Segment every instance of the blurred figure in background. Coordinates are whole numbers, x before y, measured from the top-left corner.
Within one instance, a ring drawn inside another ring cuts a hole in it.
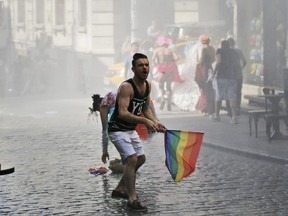
[[[215,95],[214,90],[212,85],[213,73],[213,69],[212,64],[214,63],[215,59],[215,49],[210,44],[210,39],[207,35],[202,35],[201,37],[200,35],[200,40],[203,46],[200,57],[198,67],[199,76],[196,73],[195,80],[198,85],[200,90],[200,94],[198,102],[196,105],[196,109],[212,117],[215,111]]]
[[[229,43],[230,48],[235,50],[236,51],[238,55],[238,59],[240,66],[240,71],[237,72],[237,85],[236,100],[236,104],[237,114],[240,114],[241,108],[242,90],[243,79],[243,75],[242,71],[246,65],[247,63],[244,55],[241,49],[235,47],[235,40],[231,37],[230,36],[227,40]],[[230,109],[231,116],[232,115],[229,101],[226,103],[228,114]]]
[[[236,113],[236,100],[237,82],[237,78],[240,66],[238,59],[238,55],[235,50],[231,49],[227,40],[223,40],[221,43],[221,48],[217,50],[216,55],[215,78],[216,76],[217,86],[215,91],[216,95],[215,97],[216,99],[216,110],[215,115],[213,119],[215,121],[220,121],[220,117],[219,114],[221,106],[222,100],[229,100],[231,105],[232,115],[231,124],[238,124]]]
[[[124,58],[125,58],[125,56],[129,55],[131,46],[131,36],[129,35],[127,35],[121,47],[121,57]]]
[[[154,46],[156,45],[156,41],[158,37],[161,33],[161,30],[158,24],[154,19],[151,23],[151,24],[147,29],[148,40],[153,44],[154,44]]]
[[[132,68],[132,65],[133,55],[139,51],[139,43],[137,42],[132,42],[130,48],[129,53],[125,56],[124,61],[124,80],[125,80],[129,78],[133,77],[134,74],[131,68]]]
[[[172,88],[171,86],[173,81],[179,81],[181,80],[176,62],[178,58],[175,52],[168,46],[172,44],[172,40],[167,39],[163,39],[158,45],[160,46],[155,49],[152,59],[155,69],[156,67],[157,73],[157,78],[160,91],[160,110],[164,110],[165,100],[165,96],[167,96],[167,110],[171,112],[172,92]]]
[[[197,103],[199,95],[199,89],[196,82],[194,80],[196,70],[196,66],[198,65],[201,52],[203,45],[200,41],[196,41],[198,42],[191,44],[191,47],[187,52],[186,56],[185,61],[182,66],[184,67],[180,70],[180,78],[186,82],[180,83],[175,83],[173,86],[173,101],[177,107],[178,106],[181,110],[188,111],[193,111],[195,110],[195,106]]]

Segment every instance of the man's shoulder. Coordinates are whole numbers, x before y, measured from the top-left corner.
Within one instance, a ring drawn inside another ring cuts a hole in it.
[[[129,96],[129,97],[133,94],[134,90],[133,92],[133,87],[130,83],[124,82],[119,86],[119,88],[118,92],[119,92],[117,96],[120,98],[126,97]]]
[[[133,82],[132,78],[128,78],[130,79],[125,80],[120,84],[119,89],[127,88],[131,88],[133,84],[131,83]]]

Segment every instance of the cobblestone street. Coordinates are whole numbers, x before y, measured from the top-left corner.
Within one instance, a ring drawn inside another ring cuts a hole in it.
[[[100,118],[87,121],[88,107],[91,103],[90,99],[45,100],[26,102],[25,105],[19,102],[9,106],[2,106],[0,113],[0,161],[2,168],[15,167],[15,173],[0,177],[0,215],[137,215],[126,208],[126,201],[111,198],[111,193],[121,176],[113,174],[95,177],[88,172],[88,168],[101,166],[101,129]],[[288,169],[287,165],[249,158],[211,148],[203,144],[198,160],[197,167],[193,174],[179,183],[174,183],[164,163],[164,157],[163,134],[156,134],[151,141],[144,144],[148,162],[137,172],[137,184],[136,188],[140,198],[148,207],[148,212],[139,215],[252,215],[288,215]],[[110,160],[119,157],[113,145],[109,144]],[[175,116],[172,120],[165,120],[166,126],[172,125],[179,120]],[[157,116],[161,119],[161,115]]]

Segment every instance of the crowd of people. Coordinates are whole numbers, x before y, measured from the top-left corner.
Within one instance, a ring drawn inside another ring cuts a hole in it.
[[[227,114],[231,119],[231,123],[237,123],[237,116],[240,112],[242,84],[243,80],[242,69],[246,66],[246,61],[242,51],[236,47],[235,40],[231,37],[222,40],[220,44],[211,45],[211,38],[206,35],[201,35],[198,42],[187,41],[190,47],[185,48],[184,58],[180,56],[172,37],[166,33],[159,31],[155,22],[152,22],[147,31],[148,40],[150,41],[150,49],[142,48],[143,42],[134,42],[130,43],[130,50],[126,49],[125,62],[125,79],[133,76],[131,69],[131,59],[134,53],[140,51],[144,53],[149,57],[151,54],[151,68],[152,72],[149,78],[156,87],[157,91],[157,95],[153,94],[155,100],[160,103],[160,110],[164,109],[167,102],[167,110],[171,111],[174,105],[185,111],[192,111],[197,110],[205,115],[209,116],[213,121],[220,121],[219,111],[223,108],[222,101],[225,101]]]

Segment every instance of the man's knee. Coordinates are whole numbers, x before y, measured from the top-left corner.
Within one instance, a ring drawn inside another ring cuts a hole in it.
[[[138,161],[138,158],[136,154],[135,154],[128,156],[126,159],[126,164],[130,166],[136,166]]]
[[[142,156],[138,156],[138,159],[137,164],[140,165],[144,164],[146,160],[146,156],[144,155],[140,155]]]

